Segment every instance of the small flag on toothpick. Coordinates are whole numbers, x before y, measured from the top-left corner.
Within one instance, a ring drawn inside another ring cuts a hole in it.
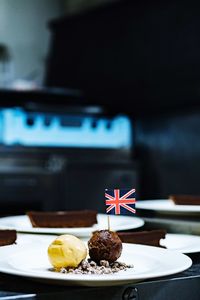
[[[116,189],[112,190],[110,189],[106,189],[105,192],[106,212],[108,214],[113,214],[115,215],[120,214],[122,215],[130,213],[136,213],[135,206],[136,199],[135,198],[135,189]]]

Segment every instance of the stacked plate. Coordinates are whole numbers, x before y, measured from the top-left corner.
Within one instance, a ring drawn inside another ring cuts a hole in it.
[[[143,220],[152,227],[166,228],[170,232],[191,234],[200,235],[200,228],[199,224],[200,214],[200,205],[178,205],[174,204],[172,200],[164,199],[157,199],[153,200],[147,200],[137,201],[136,205],[139,215],[143,216]]]

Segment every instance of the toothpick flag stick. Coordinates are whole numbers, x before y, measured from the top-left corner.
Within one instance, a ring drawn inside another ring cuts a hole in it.
[[[108,229],[110,232],[110,219],[108,214],[107,218],[108,224]]]

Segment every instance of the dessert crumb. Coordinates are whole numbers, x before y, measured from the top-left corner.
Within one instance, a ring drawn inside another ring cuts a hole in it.
[[[93,274],[98,275],[107,274],[111,274],[116,273],[123,270],[125,271],[130,268],[131,268],[135,267],[132,265],[128,265],[124,263],[116,261],[117,262],[109,263],[109,262],[105,260],[101,260],[99,264],[90,259],[84,259],[77,268],[61,268],[60,271],[61,273],[80,274]]]

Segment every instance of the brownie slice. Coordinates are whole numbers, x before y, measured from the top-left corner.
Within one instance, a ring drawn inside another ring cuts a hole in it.
[[[166,231],[162,229],[159,229],[155,230],[147,231],[129,232],[118,232],[118,235],[122,242],[125,243],[133,243],[138,244],[149,245],[153,246],[162,247],[160,244],[160,239],[164,239],[166,235]]]
[[[64,211],[50,212],[28,211],[27,214],[33,227],[59,228],[72,227],[70,228],[77,227],[90,227],[97,223],[97,212],[92,210],[82,210],[78,211]]]
[[[16,230],[8,230],[0,229],[0,246],[2,246],[14,244],[17,238],[17,234]]]
[[[200,205],[200,196],[190,195],[170,195],[169,198],[171,200],[175,203],[173,204],[180,205]]]

